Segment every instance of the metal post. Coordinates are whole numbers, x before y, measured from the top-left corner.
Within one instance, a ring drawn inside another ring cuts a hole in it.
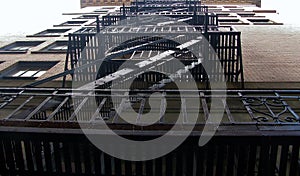
[[[208,27],[209,19],[207,11],[205,14],[205,30],[204,28],[205,32],[204,31],[205,35],[207,35],[208,29]],[[208,36],[206,36],[206,37],[207,37]]]
[[[123,4],[123,8],[122,6],[123,12],[121,17],[120,15],[120,20],[122,20],[126,19],[126,10],[124,2]]]
[[[97,33],[101,32],[100,31],[100,23],[99,16],[96,16],[97,29]]]
[[[65,70],[63,71],[67,71],[68,70],[69,58],[72,51],[71,46],[72,48],[71,40],[72,42],[71,38],[71,34],[69,34],[68,37],[68,47],[66,57],[65,66]],[[63,79],[62,83],[62,87],[65,87],[66,85],[66,76],[64,76]]]
[[[193,18],[193,22],[194,24],[192,25],[197,25],[198,24],[197,21],[197,15],[195,9],[194,11]]]
[[[138,0],[136,0],[136,14],[138,11]]]

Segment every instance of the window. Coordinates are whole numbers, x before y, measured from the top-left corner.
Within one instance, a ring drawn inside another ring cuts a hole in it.
[[[226,17],[230,15],[230,13],[226,12],[217,12],[216,15],[217,13],[218,17]]]
[[[242,8],[234,8],[236,9],[232,8],[234,9],[228,9],[232,12],[242,12],[246,10]]]
[[[115,9],[115,7],[102,7],[102,9],[106,9],[110,10],[111,9]]]
[[[251,17],[255,16],[255,13],[253,12],[241,12],[237,13],[239,16],[244,17]]]
[[[227,5],[222,7],[227,8],[237,8],[239,7],[232,5],[234,6]]]
[[[99,15],[91,14],[89,15],[83,15],[77,18],[78,19],[95,19],[97,15],[98,16]]]
[[[208,8],[218,8],[218,6],[211,5],[207,5]]]
[[[59,53],[63,53],[67,52],[68,46],[68,41],[57,41],[52,44],[41,50],[41,52],[52,52]]]
[[[231,22],[235,23],[241,21],[239,19],[235,18],[223,18],[218,20],[220,21],[218,22]]]
[[[35,36],[57,36],[57,37],[62,35],[64,33],[70,30],[71,29],[50,29],[43,31],[34,35]]]
[[[0,47],[0,52],[18,52],[23,53],[27,52],[30,48],[37,46],[44,42],[45,41],[18,41],[1,48]]]
[[[246,19],[250,21],[250,22],[257,23],[267,23],[271,21],[269,19],[261,18],[263,19],[258,18],[255,18],[251,19]]]
[[[210,8],[209,7],[208,12],[221,12],[224,11],[220,8]]]
[[[66,22],[61,24],[61,25],[68,26],[79,26],[85,23],[86,22],[88,21],[68,21]]]
[[[98,9],[93,12],[106,13],[109,11],[107,10],[102,9]]]
[[[17,63],[3,71],[1,75],[2,75],[3,78],[16,79],[34,79],[39,77],[46,73],[47,71],[48,70],[58,63],[59,62],[24,62],[22,61]]]

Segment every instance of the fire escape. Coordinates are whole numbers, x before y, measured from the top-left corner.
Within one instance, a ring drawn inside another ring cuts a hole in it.
[[[0,157],[4,159],[0,164],[0,173],[9,174],[90,175],[240,175],[295,175],[299,174],[299,111],[299,90],[290,91],[278,90],[244,90],[244,82],[241,43],[241,34],[231,26],[218,26],[218,15],[208,12],[208,7],[195,0],[145,0],[132,2],[130,6],[121,6],[120,11],[96,18],[97,24],[95,28],[83,28],[69,35],[69,42],[65,70],[61,73],[21,88],[0,88],[1,131],[0,144],[1,148]],[[153,160],[142,162],[132,162],[111,157],[93,146],[84,136],[80,128],[100,128],[104,122],[120,136],[126,136],[137,140],[157,137],[171,129],[178,119],[173,116],[181,113],[183,121],[179,124],[183,126],[191,124],[190,113],[193,108],[199,109],[199,117],[192,133],[182,145],[166,156]],[[225,109],[222,121],[213,139],[203,147],[198,146],[199,137],[209,117],[210,103],[216,96]],[[186,95],[180,98],[172,79],[164,75],[150,70],[158,67],[163,71],[170,69],[176,72],[178,81],[184,84],[192,78],[187,76],[186,71],[190,72],[199,87],[196,91],[185,88]],[[212,77],[204,67],[206,60],[218,60],[223,67],[211,68],[214,79],[233,85],[235,89],[226,91],[226,95],[218,94],[221,90],[211,90],[209,82]],[[156,101],[159,106],[156,110],[160,115],[160,119],[150,126],[139,126],[143,115],[151,110],[148,100],[150,94],[160,92],[165,98],[157,97]],[[136,119],[137,124],[129,124],[123,121],[119,114],[125,113],[129,105],[137,112]],[[188,50],[200,42],[205,50],[205,40],[217,54],[193,53]],[[35,87],[64,76],[62,88],[35,88]],[[111,89],[117,87],[119,91],[118,108],[112,105]],[[78,88],[66,88],[68,76],[80,83]],[[195,98],[187,95],[197,92],[201,102],[199,108],[190,104]],[[169,62],[177,58],[185,68],[169,68]],[[135,18],[142,19],[137,26],[124,25],[124,21],[134,22]],[[129,80],[134,80],[128,97],[124,89],[128,84]],[[97,108],[92,112],[87,110],[95,99]],[[160,21],[156,21],[155,17],[163,17]],[[200,36],[194,39],[192,34]]]

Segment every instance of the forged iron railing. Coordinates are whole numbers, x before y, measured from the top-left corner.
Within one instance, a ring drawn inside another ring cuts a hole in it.
[[[125,11],[126,13],[131,12],[149,12],[157,10],[158,11],[164,11],[183,12],[206,12],[208,11],[208,7],[204,5],[201,5],[201,1],[186,2],[174,1],[151,1],[153,2],[147,1],[149,2],[132,2],[130,7],[124,7],[120,8],[120,12],[122,15]]]
[[[120,8],[121,14],[110,14],[102,17],[101,26],[98,22],[97,32],[104,30],[109,34],[114,35],[111,39],[106,41],[105,43],[101,43],[100,39],[94,36],[96,34],[94,29],[89,28],[85,28],[69,35],[69,47],[67,57],[65,70],[66,72],[73,71],[77,68],[81,68],[82,64],[78,63],[81,58],[82,51],[86,49],[87,53],[99,53],[99,48],[109,48],[114,46],[114,43],[109,43],[125,36],[144,33],[144,35],[171,35],[175,34],[187,36],[192,33],[199,32],[203,34],[207,39],[216,52],[224,69],[223,71],[226,77],[226,81],[240,84],[241,87],[244,87],[244,82],[242,58],[241,41],[240,32],[235,31],[232,27],[218,27],[218,16],[213,13],[207,13],[192,11],[189,9],[183,10],[186,12],[179,12],[168,9],[168,11],[159,11],[158,9],[163,7],[159,4],[163,2],[163,6],[167,6],[173,3],[179,3],[188,4],[195,3],[196,7],[198,5],[198,1],[189,2],[191,1],[183,2],[179,1],[173,2],[152,1],[159,8],[152,11],[135,12],[133,13],[124,6]],[[136,42],[136,47],[131,47],[127,46],[127,50],[123,48],[123,54],[120,49],[120,53],[115,57],[124,57],[124,55],[133,54],[137,51],[151,50],[155,52],[162,52],[171,48],[167,48],[168,45],[173,46],[172,41],[168,44],[162,43],[157,43],[157,46],[152,44],[152,39],[148,41],[148,46],[144,45],[145,39],[141,39],[140,43]],[[83,59],[87,59],[91,62],[103,59],[105,67],[105,73],[99,75],[104,76],[116,72],[124,60],[116,60],[107,62],[107,53],[100,57],[96,55],[90,54]],[[173,25],[164,27],[152,26],[146,22],[148,18],[153,18],[154,15],[169,17],[169,22],[173,21]],[[205,70],[201,64],[191,70],[190,70],[197,81],[201,82],[208,83],[207,75]],[[139,22],[144,24],[137,24],[138,26],[134,27],[122,26],[121,21],[125,19],[129,20],[138,16],[144,19]],[[147,4],[148,1],[138,2],[137,6],[147,7],[152,5]],[[184,22],[190,25],[188,26],[176,26],[174,24]],[[96,75],[98,70],[93,70],[92,74]],[[97,66],[91,69],[99,69]],[[166,46],[163,48],[159,47],[162,45]],[[86,45],[90,45],[89,47],[85,48]],[[138,47],[139,45],[143,45],[143,47]],[[95,81],[93,80],[84,80],[87,81]],[[131,7],[137,7],[132,5]]]
[[[134,35],[142,34],[146,36],[153,35],[166,35],[174,37],[185,34],[187,39],[190,34],[195,34],[195,30],[198,31],[193,27],[181,27],[187,31],[177,31],[180,27],[173,27],[175,31],[171,32],[169,27],[156,27],[152,29],[149,27],[145,28],[141,27],[138,29],[141,34],[134,31],[126,27],[118,26],[120,27],[110,28],[108,30],[113,29],[113,31],[109,31],[107,35],[109,38],[105,44],[100,42],[99,38],[90,33],[86,34],[78,33],[70,34],[69,39],[69,46],[65,70],[80,69],[84,62],[89,63],[95,62],[100,59],[99,56],[100,51],[99,48],[103,48],[108,49],[114,46],[114,43],[109,43],[109,41],[113,41],[116,39],[123,41],[126,37]],[[243,67],[242,62],[241,39],[240,32],[235,31],[229,27],[218,28],[224,31],[220,31],[213,29],[207,33],[207,38],[212,47],[215,49],[216,53],[224,69],[218,73],[223,72],[228,82],[240,83],[242,88],[244,84]],[[118,48],[114,49],[115,57],[121,57],[124,55],[132,55],[133,58],[137,51],[144,52],[149,52],[150,49],[152,53],[158,52],[156,53],[158,54],[166,50],[167,46],[170,49],[174,48],[174,41],[167,41],[154,43],[152,39],[146,40],[143,38],[139,39],[135,39],[136,41],[134,46],[129,45],[119,48],[119,52],[116,54]],[[107,53],[102,56],[103,63],[102,67],[105,65],[103,76],[116,72],[121,64],[127,60],[121,59],[108,60],[110,53]],[[207,83],[208,80],[205,69],[203,69],[202,65],[199,65],[190,70],[196,81]],[[100,65],[90,73],[96,75],[99,70]],[[194,61],[192,57],[190,60],[182,61],[185,65],[189,62]],[[83,59],[81,54],[85,50],[88,55],[85,55]],[[208,56],[208,58],[204,58],[204,61],[208,59],[213,56]],[[151,30],[152,32],[147,34],[147,30]],[[137,61],[132,60],[131,62],[136,63]],[[154,31],[157,30],[157,33],[152,33]],[[81,63],[80,59],[85,60]],[[93,79],[88,81],[93,81],[97,78]],[[139,58],[142,59],[150,59],[148,58]],[[164,48],[160,47],[164,45]]]
[[[164,0],[166,1],[162,0],[136,0],[131,2],[132,5],[137,5],[135,4],[139,5],[154,4],[158,4],[162,5],[167,4],[188,4],[195,5],[193,4],[201,5],[201,1],[199,0]]]
[[[1,149],[0,154],[1,159],[0,166],[0,171],[2,175],[91,175],[104,176],[108,175],[119,176],[150,176],[154,175],[158,176],[205,175],[209,176],[216,175],[232,176],[249,175],[259,175],[263,176],[267,175],[294,176],[299,175],[299,142],[298,137],[236,137],[215,137],[209,144],[204,147],[197,147],[198,137],[191,137],[174,151],[163,157],[148,161],[142,162],[127,161],[112,157],[103,152],[90,143],[85,136],[78,131],[77,132],[57,129],[53,130],[49,129],[42,130],[26,129],[12,129],[0,128],[0,145]],[[159,150],[159,146],[152,150]],[[140,139],[137,135],[135,139]]]
[[[121,20],[133,18],[136,18],[136,16],[141,16],[145,17],[154,18],[153,16],[160,16],[169,17],[171,21],[171,19],[182,19],[180,20],[188,19],[184,21],[187,23],[185,24],[192,25],[213,26],[218,26],[218,17],[216,14],[212,13],[200,14],[196,14],[192,12],[187,13],[175,12],[154,12],[150,13],[149,11],[148,13],[140,12],[138,13],[128,14],[110,14],[102,17],[101,26],[103,27],[108,26],[115,25],[119,24]]]
[[[141,127],[130,125],[118,120],[113,121],[115,114],[109,113],[114,111],[107,101],[111,101],[105,90],[88,90],[77,93],[68,89],[29,89],[1,88],[0,93],[1,98],[0,113],[1,118],[0,139],[0,156],[2,160],[0,164],[0,173],[4,175],[45,175],[106,175],[127,176],[156,175],[161,176],[180,175],[238,175],[288,175],[292,176],[299,175],[299,115],[300,111],[299,107],[300,90],[254,90],[228,91],[226,101],[222,95],[218,99],[226,106],[222,122],[212,140],[202,148],[197,145],[205,122],[209,117],[207,113],[210,108],[210,100],[212,96],[210,91],[198,91],[201,99],[199,118],[195,128],[187,140],[179,147],[167,155],[157,159],[143,162],[124,161],[107,155],[89,142],[80,129],[77,122],[80,120],[82,128],[94,128],[101,129],[101,125],[104,121],[115,133],[133,140],[142,140],[152,139],[161,135],[172,126],[171,116],[163,118],[160,122],[148,127]],[[80,117],[82,108],[88,108],[84,104],[89,103],[89,99],[97,100],[99,106],[95,116],[86,114],[85,118]],[[150,91],[139,91],[139,102],[136,93],[131,96],[132,107],[140,110],[143,105],[144,96]],[[179,101],[173,90],[165,90],[167,101]],[[74,106],[77,102],[71,99],[79,96],[84,98],[78,105]],[[190,112],[191,106],[184,107],[184,103],[174,103]],[[177,107],[168,109],[166,113],[173,113],[175,117]],[[187,121],[181,123],[183,127],[188,124],[189,115],[185,114]],[[90,91],[97,91],[96,97],[89,95]],[[191,97],[187,96],[182,98],[188,101]],[[152,150],[160,150],[160,145]],[[104,132],[96,135],[108,135]]]
[[[190,102],[194,97],[185,96],[187,97],[180,97],[175,90],[155,90],[165,94],[166,102],[157,97],[165,108],[171,102],[173,107],[169,109],[169,114],[155,125],[173,124],[177,121],[176,117],[182,108],[192,112],[193,108],[197,108],[200,110],[199,119],[196,124],[203,125],[207,121],[211,98],[218,97],[219,101],[224,105],[225,109],[224,116],[221,125],[231,125],[235,126],[244,125],[254,125],[257,127],[254,131],[266,128],[275,129],[281,128],[286,130],[298,128],[300,119],[299,116],[300,110],[299,105],[300,91],[296,90],[276,90],[233,90],[227,92],[227,97],[214,95],[213,97],[210,91],[205,91],[201,90],[197,91],[200,95],[201,107],[189,107],[181,101]],[[117,120],[116,111],[112,105],[111,100],[110,90],[87,90],[55,89],[44,89],[40,88],[32,89],[2,88],[0,90],[1,101],[0,104],[0,114],[3,124],[12,121],[25,123],[28,122],[64,122],[62,123],[80,121],[93,124],[98,122],[100,123],[105,122],[112,125],[117,124],[127,124],[122,121]],[[129,99],[121,96],[118,98],[124,99],[142,115],[150,108],[147,104],[147,95],[154,92],[147,90],[142,90],[138,91],[133,91]],[[89,105],[89,101],[96,101],[100,109],[96,112],[92,112],[89,116],[85,114],[85,117],[81,117],[77,114]],[[73,100],[81,97],[85,97],[79,103]],[[187,120],[183,124],[189,124],[188,114],[186,114]],[[195,91],[187,90],[183,91],[187,93]],[[219,91],[213,91],[215,95]],[[90,93],[95,91],[95,95]],[[140,107],[144,107],[142,111]]]

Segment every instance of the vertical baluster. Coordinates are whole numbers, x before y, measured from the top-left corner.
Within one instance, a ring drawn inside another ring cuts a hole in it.
[[[287,172],[287,165],[288,157],[289,145],[285,144],[283,146],[282,144],[280,159],[279,174],[279,176],[286,176]]]
[[[54,152],[55,163],[56,169],[56,174],[58,175],[62,174],[62,153],[60,143],[59,141],[55,141],[53,144]]]
[[[291,162],[290,167],[290,171],[289,175],[292,176],[298,175],[296,174],[298,173],[299,175],[299,160],[298,162],[299,158],[299,146],[300,145],[296,144],[294,146],[293,144],[292,151]]]

